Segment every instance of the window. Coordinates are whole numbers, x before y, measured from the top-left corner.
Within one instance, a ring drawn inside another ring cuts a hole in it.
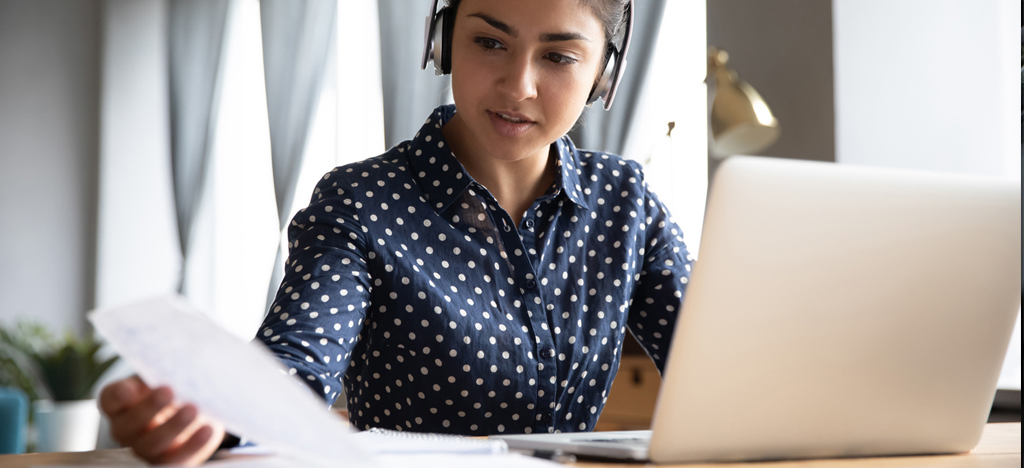
[[[212,312],[217,322],[240,337],[250,340],[266,312],[266,299],[279,236],[273,181],[263,64],[259,0],[235,0],[230,8],[222,61],[222,83],[205,207],[197,224],[198,232],[206,232],[210,241],[197,240],[196,254],[190,261],[190,296]],[[338,8],[339,23],[346,26],[335,36],[343,47],[332,47],[318,105],[312,121],[301,173],[288,218],[307,205],[315,185],[324,174],[336,166],[384,152],[383,124],[378,41],[378,27],[376,2],[358,2]],[[339,64],[361,64],[359,74],[338,69]],[[356,37],[362,46],[354,49],[348,46]],[[345,112],[344,109],[360,109],[360,113]],[[338,61],[339,49],[347,55]]]
[[[647,82],[639,102],[631,133],[626,140],[624,154],[641,162],[650,161],[645,173],[651,187],[667,206],[683,231],[688,250],[695,256],[698,252],[707,192],[707,94],[704,78],[706,74],[706,27],[704,2],[673,2],[666,4],[651,66],[647,74]],[[675,122],[671,140],[666,135],[668,122]]]
[[[202,216],[212,232],[210,289],[208,306],[218,324],[247,340],[252,338],[265,313],[266,293],[274,260],[278,226],[272,174],[269,131],[263,68],[259,0],[237,0],[230,6],[222,62],[222,83],[207,191],[206,210]]]

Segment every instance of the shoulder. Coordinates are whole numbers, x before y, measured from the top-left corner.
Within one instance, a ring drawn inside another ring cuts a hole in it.
[[[404,187],[406,192],[413,189],[414,183],[409,175],[408,159],[404,156],[406,142],[403,142],[384,153],[367,159],[336,167],[323,175],[316,185],[308,205],[298,211],[291,221],[291,228],[307,229],[318,223],[337,228],[348,221],[347,229],[354,229],[358,226],[362,226],[361,214],[366,214],[366,210],[377,210],[388,201],[388,193],[398,193],[400,187]]]
[[[355,200],[372,196],[375,189],[383,192],[385,188],[394,183],[407,183],[410,179],[408,161],[404,153],[409,142],[402,142],[384,153],[370,158],[336,167],[324,174],[314,190],[311,205],[320,200],[343,198]]]
[[[607,152],[577,149],[575,153],[578,160],[578,167],[577,172],[580,184],[585,196],[592,196],[596,193],[600,193],[612,191],[623,194],[623,196],[642,196],[646,192],[643,168],[641,164],[631,159]]]
[[[642,165],[635,161],[616,154],[598,151],[593,151],[581,149],[577,151],[581,167],[587,173],[602,176],[618,177],[624,174],[633,176],[642,177],[643,173]]]

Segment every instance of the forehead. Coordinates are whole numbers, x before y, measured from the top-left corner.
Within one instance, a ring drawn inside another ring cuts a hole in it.
[[[603,35],[603,28],[601,22],[591,7],[578,0],[462,0],[458,6],[456,28],[460,23],[487,25],[478,17],[482,15],[497,20],[513,28],[518,34],[532,39],[547,34],[579,33],[589,38],[594,42],[601,42]],[[468,19],[472,15],[476,16]]]

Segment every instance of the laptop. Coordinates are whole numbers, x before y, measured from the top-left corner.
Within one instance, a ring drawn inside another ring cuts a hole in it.
[[[513,449],[550,451],[662,463],[711,462],[956,453],[969,451],[978,443],[992,403],[999,374],[1020,305],[1021,265],[1021,198],[1020,181],[768,158],[732,157],[720,166],[711,187],[699,255],[676,329],[650,431],[499,436]]]

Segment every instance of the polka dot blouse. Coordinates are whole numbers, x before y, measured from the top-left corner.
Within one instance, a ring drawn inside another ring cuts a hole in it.
[[[531,205],[517,226],[485,187],[474,181],[447,147],[440,127],[456,113],[453,105],[436,109],[414,138],[377,157],[331,170],[316,186],[310,205],[296,214],[289,228],[289,252],[284,279],[258,336],[291,370],[331,403],[345,390],[351,421],[358,429],[374,428],[478,435],[592,430],[602,410],[618,366],[625,330],[629,327],[662,370],[692,263],[679,229],[657,197],[647,187],[639,164],[606,153],[578,151],[567,136],[555,141],[559,174],[551,188]]]

